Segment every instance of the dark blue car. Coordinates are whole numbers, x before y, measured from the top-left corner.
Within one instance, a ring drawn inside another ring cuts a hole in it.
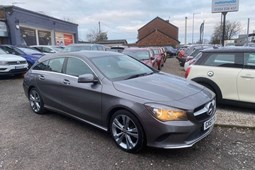
[[[0,48],[4,50],[6,53],[18,55],[26,59],[28,63],[29,67],[29,68],[40,58],[44,55],[44,54],[40,52],[30,48],[24,47],[18,47],[11,45],[0,45]]]

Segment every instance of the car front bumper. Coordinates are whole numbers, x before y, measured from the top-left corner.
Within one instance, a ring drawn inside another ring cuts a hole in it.
[[[160,148],[183,148],[190,147],[207,136],[212,132],[216,118],[216,103],[214,99],[213,99],[194,109],[194,112],[187,113],[188,120],[182,121],[169,121],[163,122],[157,119],[149,111],[146,113],[152,115],[144,121],[143,119],[143,126],[145,131],[147,143],[148,146]]]
[[[21,74],[25,73],[28,69],[28,65],[27,64],[23,64],[21,65],[14,65],[4,66],[0,66],[0,75],[12,75]]]

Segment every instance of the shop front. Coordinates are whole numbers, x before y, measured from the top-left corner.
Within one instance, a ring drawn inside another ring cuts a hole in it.
[[[27,46],[34,45],[53,45],[62,46],[72,44],[78,42],[78,25],[73,23],[57,19],[49,16],[24,9],[14,6],[0,6],[0,17],[2,13],[0,24],[0,44],[7,44]]]

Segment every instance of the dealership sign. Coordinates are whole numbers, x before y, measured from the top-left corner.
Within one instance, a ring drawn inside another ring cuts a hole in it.
[[[212,13],[230,12],[234,12],[239,10],[239,0],[212,0]]]

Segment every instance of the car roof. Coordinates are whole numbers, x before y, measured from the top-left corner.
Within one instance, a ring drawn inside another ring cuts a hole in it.
[[[253,47],[254,48],[250,47],[221,47],[219,48],[211,48],[202,50],[203,53],[209,53],[224,52],[255,52],[255,48]]]
[[[103,46],[105,45],[99,44],[85,43],[78,43],[74,44],[67,45],[69,46],[93,46],[94,45]]]
[[[115,56],[124,55],[124,54],[108,51],[90,51],[85,50],[76,52],[61,53],[47,54],[42,57],[37,61],[42,62],[49,59],[64,57],[70,57],[72,56],[80,58],[92,58],[108,56],[108,55]]]
[[[57,46],[49,45],[32,45],[30,46],[28,47],[55,47]]]
[[[150,50],[150,48],[145,47],[139,48],[141,47],[132,47],[130,48],[125,48],[124,51],[139,51]]]

